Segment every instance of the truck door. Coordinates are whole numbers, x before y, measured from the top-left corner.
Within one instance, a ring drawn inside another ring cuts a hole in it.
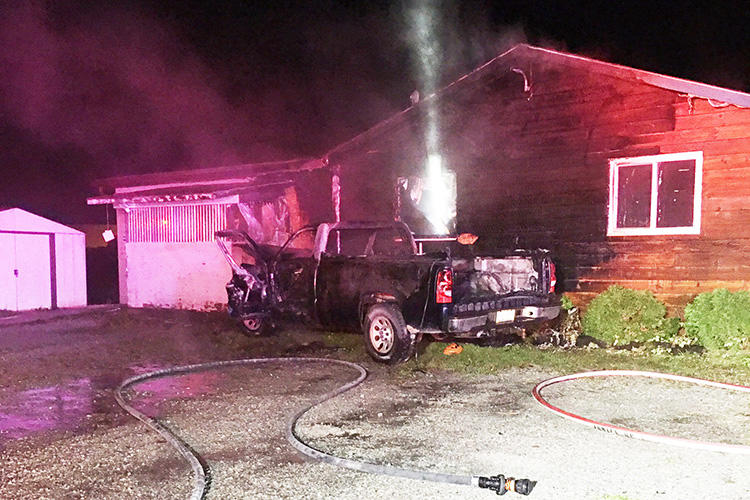
[[[292,235],[279,251],[272,265],[274,291],[277,301],[276,307],[286,314],[310,321],[314,320],[315,276],[317,262],[313,255],[313,228],[305,228]]]
[[[321,255],[317,276],[317,311],[320,322],[326,325],[344,328],[359,326],[358,308],[362,288],[368,277],[368,263],[366,258],[375,233],[374,229],[349,229],[335,229],[330,232],[325,250]]]

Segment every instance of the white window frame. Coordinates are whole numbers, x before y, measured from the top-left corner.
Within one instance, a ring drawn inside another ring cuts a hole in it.
[[[610,170],[609,195],[608,227],[607,236],[669,235],[700,235],[701,219],[702,179],[703,151],[698,151],[613,159],[609,160]],[[693,203],[693,222],[692,226],[674,227],[657,227],[658,167],[659,162],[676,161],[681,160],[695,160],[694,198]],[[642,165],[650,163],[652,167],[651,180],[651,191],[650,222],[649,227],[627,228],[617,227],[619,168],[625,166]]]

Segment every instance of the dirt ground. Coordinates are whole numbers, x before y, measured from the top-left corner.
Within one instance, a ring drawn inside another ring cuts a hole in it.
[[[192,487],[191,470],[185,461],[163,440],[121,410],[114,401],[113,390],[125,377],[171,366],[250,357],[303,356],[341,357],[349,354],[322,342],[321,333],[293,327],[273,338],[246,338],[224,315],[158,310],[115,310],[111,306],[72,314],[36,313],[0,318],[0,499],[31,499],[188,498]],[[750,499],[750,457],[645,442],[600,432],[561,418],[542,408],[531,396],[531,388],[540,381],[557,374],[530,367],[482,377],[439,373],[403,374],[361,358],[370,375],[361,386],[310,411],[299,424],[299,435],[313,447],[339,456],[419,470],[472,475],[504,474],[538,481],[529,499]],[[302,458],[283,438],[288,415],[303,404],[357,376],[351,369],[324,363],[278,362],[216,370],[147,382],[131,393],[133,404],[169,427],[206,459],[214,477],[207,498],[226,499],[285,498],[356,499],[493,498],[487,490],[354,472]],[[747,395],[669,382],[634,379],[581,380],[549,387],[544,394],[553,404],[588,417],[643,430],[696,439],[750,445],[750,408]]]

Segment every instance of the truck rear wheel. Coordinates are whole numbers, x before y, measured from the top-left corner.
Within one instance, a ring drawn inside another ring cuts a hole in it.
[[[378,362],[393,364],[404,362],[410,358],[414,351],[416,342],[412,338],[406,327],[402,314],[394,304],[375,304],[369,308],[363,325],[365,344],[369,355]]]

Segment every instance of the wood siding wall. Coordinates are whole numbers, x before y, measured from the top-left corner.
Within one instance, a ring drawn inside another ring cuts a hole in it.
[[[750,289],[750,108],[716,107],[704,99],[692,98],[635,81],[588,70],[580,64],[569,66],[541,59],[512,61],[490,68],[445,91],[438,102],[440,142],[445,165],[456,172],[458,185],[458,230],[479,233],[482,251],[518,246],[544,246],[555,252],[564,291],[575,292],[583,301],[613,284],[651,290],[672,303],[681,303],[700,292],[719,287]],[[671,236],[607,237],[609,159],[690,151],[704,151],[701,235]],[[393,184],[397,176],[417,173],[424,168],[426,153],[424,134],[428,101],[355,142],[335,160],[342,168],[342,217],[354,219],[390,218],[392,214]],[[522,69],[530,78],[533,93],[523,93],[523,77],[511,68]]]

